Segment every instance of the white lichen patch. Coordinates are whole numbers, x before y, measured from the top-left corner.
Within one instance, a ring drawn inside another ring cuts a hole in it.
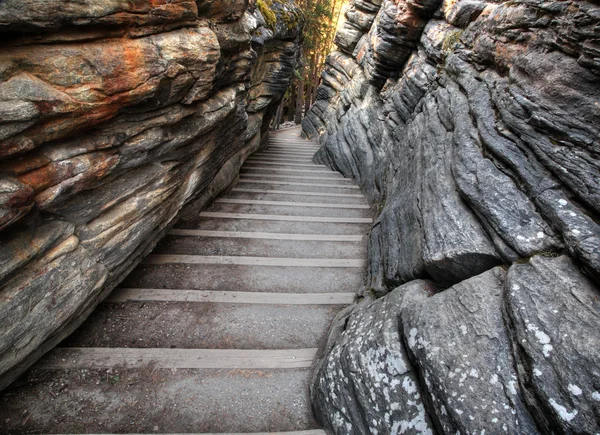
[[[416,344],[416,337],[418,333],[418,331],[416,328],[412,328],[409,332],[408,344],[411,348],[415,346]]]
[[[551,398],[549,401],[550,404],[554,409],[562,420],[568,422],[572,421],[578,413],[578,411],[574,410],[571,412],[568,411],[567,408],[559,404],[553,399]]]
[[[582,393],[582,391],[580,387],[576,385],[572,384],[569,384],[568,386],[568,390],[575,396],[580,396]]]
[[[592,399],[596,401],[600,402],[600,392],[596,391],[595,390],[592,394]]]

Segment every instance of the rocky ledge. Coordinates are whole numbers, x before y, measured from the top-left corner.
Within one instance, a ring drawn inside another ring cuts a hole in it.
[[[564,433],[597,434],[600,430],[600,207],[600,8],[592,1],[353,0],[336,41],[339,50],[329,56],[316,102],[303,122],[304,133],[323,144],[315,159],[357,180],[379,211],[370,239],[368,276],[361,292],[362,301],[338,318],[312,386],[313,407],[320,421],[335,433],[489,433]]]
[[[64,2],[61,8],[44,0],[5,0],[0,3],[0,239],[0,390],[72,331],[151,249],[179,218],[192,215],[233,182],[244,159],[265,143],[268,125],[297,65],[302,21],[300,10],[284,0],[269,3],[268,21],[254,5],[242,0],[208,2],[187,0],[91,1]]]

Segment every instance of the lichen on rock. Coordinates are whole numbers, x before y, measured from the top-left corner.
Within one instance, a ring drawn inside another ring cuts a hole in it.
[[[315,103],[303,122],[304,134],[322,143],[315,160],[356,179],[378,210],[369,241],[368,276],[360,295],[384,297],[356,307],[343,334],[334,343],[315,377],[313,399],[320,421],[336,433],[426,433],[400,430],[392,423],[406,420],[400,416],[381,425],[390,405],[410,398],[400,387],[363,394],[361,383],[387,373],[380,356],[392,351],[407,355],[431,426],[436,433],[583,433],[597,433],[599,426],[600,404],[593,401],[594,389],[600,382],[596,345],[600,267],[598,126],[600,122],[598,75],[599,7],[592,2],[494,1],[393,1],[371,2],[354,0],[336,40],[337,50],[329,55]],[[353,342],[382,333],[382,326],[363,319],[366,311],[379,318],[394,317],[402,336],[364,343],[350,359],[343,351]],[[436,293],[404,307],[410,286],[426,280]],[[346,428],[331,403],[333,393],[360,411],[355,416],[345,415]],[[332,366],[341,370],[337,380],[330,375]],[[582,312],[575,314],[573,296]],[[339,379],[354,379],[349,385]]]

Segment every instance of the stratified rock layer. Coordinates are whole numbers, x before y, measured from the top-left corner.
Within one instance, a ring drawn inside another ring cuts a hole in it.
[[[259,11],[245,1],[199,2],[184,0],[160,0],[127,2],[110,0],[67,2],[59,8],[42,0],[4,1],[0,3],[0,219],[0,389],[71,332],[110,291],[149,252],[182,214],[192,215],[233,182],[245,158],[265,143],[268,125],[298,61],[302,18],[293,3],[278,2],[272,6],[277,20],[270,29]]]
[[[332,346],[316,376],[313,388],[314,409],[323,423],[338,433],[429,433],[573,433],[597,433],[600,425],[600,373],[597,351],[600,288],[595,283],[600,277],[600,130],[600,8],[591,2],[499,1],[461,0],[354,2],[336,39],[339,50],[329,55],[317,99],[303,123],[304,133],[323,144],[315,159],[357,180],[379,210],[370,239],[368,276],[360,294],[367,297],[387,295],[384,302],[363,303],[350,314],[347,328]],[[419,378],[418,401],[400,387],[362,392],[371,380],[392,374],[383,357],[391,352],[410,362],[400,373],[410,373]],[[410,415],[397,413],[407,401],[424,404],[428,425],[409,427]],[[423,281],[439,293],[422,300],[404,301]],[[380,325],[398,324],[399,339]],[[351,415],[339,410],[345,407],[361,410]]]

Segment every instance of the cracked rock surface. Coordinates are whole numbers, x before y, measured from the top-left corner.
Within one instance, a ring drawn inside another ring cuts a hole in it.
[[[0,4],[0,390],[76,328],[108,293],[147,255],[178,219],[191,216],[236,180],[238,170],[248,156],[266,143],[268,125],[298,63],[302,22],[298,8],[291,2],[279,2],[272,8],[277,20],[270,29],[259,11],[243,0],[200,2],[185,0],[93,1],[61,2],[60,8],[44,0],[4,0]]]
[[[379,211],[370,235],[368,275],[360,294],[365,298],[331,337],[329,350],[314,379],[313,406],[322,423],[336,433],[535,433],[598,433],[600,422],[598,337],[600,258],[600,159],[599,155],[600,95],[600,9],[594,1],[499,1],[459,0],[354,2],[348,7],[347,20],[336,37],[337,50],[329,56],[315,102],[303,123],[304,134],[321,142],[315,160],[356,179]],[[416,393],[408,393],[395,381],[398,369],[388,366],[389,354],[406,366],[399,371],[415,378]],[[423,425],[407,426],[414,417],[404,408],[407,402],[424,405]],[[373,379],[390,378],[386,388],[374,388]]]

